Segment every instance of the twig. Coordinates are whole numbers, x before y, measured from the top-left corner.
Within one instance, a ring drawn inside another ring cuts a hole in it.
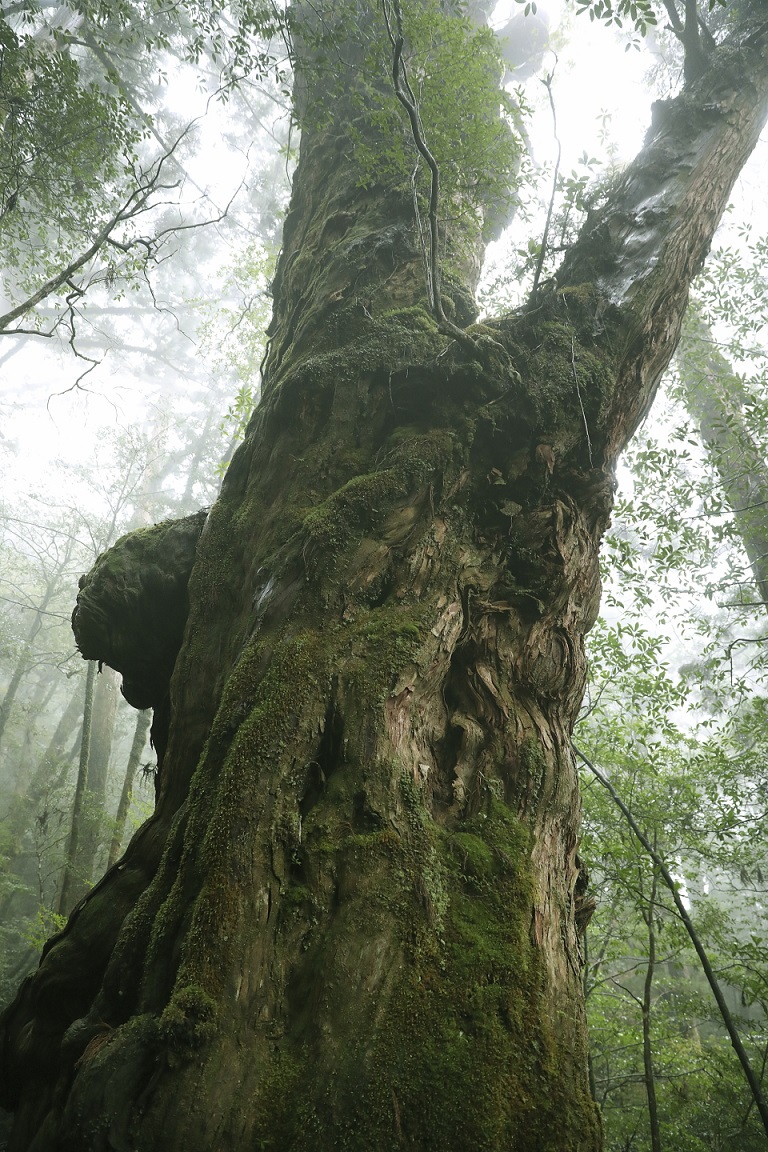
[[[552,82],[558,61],[557,55],[555,53],[555,65],[547,77],[541,80],[547,90],[552,115],[553,127],[553,133],[557,146],[557,156],[553,174],[552,189],[538,258],[531,291],[529,298],[529,308],[534,307],[539,283],[547,248],[550,228],[553,213],[562,154],[562,145],[558,134],[556,110],[552,92]]]

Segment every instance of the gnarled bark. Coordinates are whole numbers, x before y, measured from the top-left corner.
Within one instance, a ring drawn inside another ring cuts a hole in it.
[[[247,1149],[509,1149],[593,1152],[600,1145],[599,1119],[589,1093],[574,895],[579,802],[570,736],[584,686],[583,638],[599,607],[598,545],[610,512],[615,458],[647,407],[676,342],[689,283],[764,120],[768,91],[765,40],[719,50],[707,74],[671,103],[599,218],[589,221],[557,279],[530,311],[467,330],[467,342],[447,339],[424,306],[422,267],[406,191],[383,181],[364,190],[344,133],[344,103],[333,121],[306,114],[326,93],[306,74],[301,155],[275,283],[275,309],[263,396],[200,540],[189,584],[189,618],[170,686],[170,729],[155,815],[71,920],[2,1020],[4,1100],[19,1110],[12,1148]],[[470,297],[481,253],[480,222],[448,237],[445,282],[459,310]]]

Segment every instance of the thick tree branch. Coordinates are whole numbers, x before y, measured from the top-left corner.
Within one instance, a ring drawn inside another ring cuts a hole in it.
[[[595,293],[594,334],[620,356],[617,385],[602,412],[606,458],[613,461],[650,406],[659,378],[667,366],[676,345],[692,279],[700,269],[740,171],[754,147],[768,115],[768,21],[746,36],[736,33],[713,53],[706,73],[672,100],[654,104],[652,124],[644,146],[603,208],[591,215],[555,277],[559,293],[590,283]]]

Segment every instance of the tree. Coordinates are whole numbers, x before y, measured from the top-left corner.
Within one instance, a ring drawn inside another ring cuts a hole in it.
[[[626,611],[613,628],[599,627],[592,635],[594,705],[579,732],[608,771],[607,787],[632,810],[624,816],[608,811],[593,787],[586,790],[586,838],[579,849],[589,866],[599,908],[590,929],[587,987],[592,1054],[610,1148],[644,1147],[646,1102],[636,1093],[642,1074],[640,1025],[626,1025],[641,997],[637,974],[645,964],[648,990],[653,963],[651,903],[644,890],[655,885],[652,842],[670,862],[686,894],[686,906],[677,912],[657,900],[656,911],[668,959],[657,967],[652,1017],[655,1069],[660,1070],[661,1145],[690,1149],[730,1145],[763,1147],[766,1110],[752,1072],[744,1068],[757,1104],[750,1107],[734,1075],[746,1052],[760,1080],[765,1070],[765,967],[763,961],[764,852],[763,699],[754,684],[755,661],[750,659],[753,686],[748,698],[739,682],[746,669],[732,665],[702,732],[692,732],[697,710],[689,667],[674,686],[664,674],[660,653],[673,647],[654,624],[645,635],[641,623],[628,624]],[[696,287],[718,329],[719,342],[696,308],[686,318],[671,395],[679,403],[631,455],[643,467],[633,486],[640,509],[630,519],[646,563],[636,571],[629,551],[622,558],[633,584],[642,571],[642,587],[617,589],[619,602],[634,596],[654,614],[663,598],[665,611],[674,610],[671,585],[685,598],[688,580],[700,595],[687,595],[689,614],[700,615],[704,579],[733,620],[699,630],[712,656],[728,657],[761,603],[764,565],[764,379],[754,340],[759,322],[743,297],[761,290],[757,271],[722,247]],[[688,912],[711,964],[708,974],[727,1028],[737,1036],[731,1047],[712,1018],[712,994],[703,995],[699,960],[679,952],[670,966],[674,920],[686,920]],[[647,852],[627,842],[627,826],[634,818],[644,831]],[[717,566],[705,579],[697,555],[715,554]],[[635,649],[629,661],[615,640],[631,635]],[[719,348],[749,367],[739,376]],[[677,606],[676,630],[688,630]],[[666,567],[668,588],[660,588],[659,576]],[[652,507],[657,510],[653,523],[643,523]],[[695,443],[699,430],[707,460]],[[648,571],[654,555],[661,571]],[[680,715],[684,734],[674,728]],[[642,999],[644,1030],[647,998]]]
[[[276,275],[262,398],[203,530],[199,516],[130,534],[100,559],[81,588],[74,624],[81,651],[122,671],[129,701],[152,706],[160,764],[156,810],[115,866],[78,906],[2,1019],[3,1100],[18,1112],[11,1148],[41,1148],[484,1149],[598,1149],[601,1125],[588,1089],[580,949],[575,918],[579,797],[570,736],[585,684],[583,641],[599,606],[598,546],[611,509],[615,460],[649,406],[677,340],[690,284],[768,112],[768,23],[743,2],[722,45],[697,44],[682,94],[658,106],[644,149],[586,223],[558,269],[519,312],[476,325],[472,293],[500,186],[490,155],[514,169],[514,138],[498,119],[497,62],[490,35],[425,3],[358,5],[291,9],[301,152]],[[409,114],[398,121],[393,86]],[[651,6],[636,0],[641,23]]]
[[[744,1015],[744,1006],[755,1002],[744,962],[751,942],[760,937],[763,920],[759,904],[752,907],[731,887],[729,905],[721,905],[712,890],[725,888],[726,877],[744,875],[753,845],[763,843],[764,812],[752,803],[764,790],[764,778],[754,763],[745,763],[742,745],[734,755],[727,742],[700,744],[692,735],[667,741],[640,727],[634,748],[625,744],[622,718],[593,717],[587,728],[587,738],[602,746],[610,769],[606,775],[579,751],[579,757],[600,782],[601,796],[588,789],[586,835],[580,850],[589,861],[601,906],[589,931],[590,959],[587,976],[595,1081],[603,1105],[609,1147],[629,1147],[629,1133],[645,1148],[643,1111],[647,1111],[651,1149],[661,1146],[701,1148],[718,1146],[716,1132],[738,1134],[739,1146],[763,1147],[768,1115],[761,1088],[765,1018],[761,1010]],[[699,1098],[696,1082],[711,1102],[708,1114],[694,1104]],[[644,1084],[646,1100],[638,1100],[637,1085]],[[674,880],[662,856],[674,862]],[[620,792],[631,798],[632,810],[623,802]],[[688,1081],[691,1099],[679,1089]],[[743,1083],[734,1082],[740,1064]],[[688,1142],[680,1142],[680,1131],[688,1132]]]
[[[162,97],[169,71],[194,70],[211,103],[230,96],[244,82],[280,72],[258,36],[269,35],[275,20],[268,5],[246,4],[233,11],[218,3],[99,3],[18,1],[0,6],[0,239],[2,245],[0,327],[4,359],[21,346],[25,336],[63,337],[74,352],[92,365],[94,336],[84,314],[93,296],[97,305],[146,289],[147,305],[157,307],[156,274],[187,232],[223,221],[230,204],[215,204],[186,174],[184,166],[194,146],[196,119],[171,114]],[[183,185],[195,185],[200,196],[193,207]]]
[[[32,617],[23,639],[19,637],[14,667],[7,681],[0,706],[0,743],[3,738],[20,687],[36,663],[36,642],[47,617],[66,619],[59,614],[49,611],[55,598],[60,594],[66,577],[72,578],[77,554],[77,541],[71,531],[40,537],[37,525],[27,525],[20,521],[14,525],[7,523],[5,527],[15,528],[22,550],[35,561],[35,584],[31,590],[29,572],[24,572],[19,583],[15,582],[16,573],[8,563],[3,581],[4,590],[11,591],[12,599],[4,598],[15,607],[28,610]]]

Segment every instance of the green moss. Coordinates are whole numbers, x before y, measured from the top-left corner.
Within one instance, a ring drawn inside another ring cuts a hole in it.
[[[417,660],[424,623],[424,613],[417,608],[405,605],[387,605],[361,614],[349,628],[350,651],[345,664],[348,681],[363,708],[379,706],[393,688],[402,671]]]
[[[479,832],[444,833],[432,840],[432,850],[445,909],[426,936],[421,915],[413,923],[419,943],[390,1000],[388,1020],[375,1042],[372,1056],[357,1089],[362,1095],[366,1131],[371,1131],[370,1116],[376,1114],[380,1129],[379,1139],[368,1146],[384,1149],[399,1129],[403,1146],[428,1150],[470,1148],[479,1152],[522,1146],[526,1151],[553,1146],[547,1126],[552,1120],[560,1073],[540,1010],[543,970],[529,935],[533,890],[528,862],[529,837],[503,805],[495,804]],[[353,1121],[336,1147],[354,1149],[357,1136]]]
[[[321,505],[309,512],[304,520],[304,527],[310,539],[322,548],[334,551],[341,549],[355,529],[374,522],[394,500],[407,494],[405,478],[391,470],[353,477]]]
[[[339,842],[341,850],[348,850],[366,852],[377,851],[383,848],[388,849],[399,844],[397,834],[391,829],[384,829],[365,833],[355,833],[342,837]]]
[[[529,775],[536,779],[542,777],[546,769],[546,758],[540,742],[533,737],[527,737],[520,742],[519,753],[522,766]]]
[[[286,1051],[278,1051],[272,1062],[251,1105],[253,1120],[253,1147],[256,1152],[286,1152],[295,1146],[294,1141],[297,1135],[307,1123],[308,1117],[305,1103],[308,1068],[304,1060],[296,1058]]]
[[[460,832],[453,835],[451,842],[453,848],[461,870],[463,874],[478,879],[483,880],[493,875],[495,864],[495,859],[491,849],[482,838],[474,834],[466,832]]]
[[[431,335],[437,335],[439,331],[435,317],[424,305],[412,306],[392,309],[382,312],[377,319],[383,323],[395,323],[409,330],[416,329]]]
[[[192,905],[192,921],[186,932],[176,986],[198,985],[214,996],[220,995],[226,984],[230,960],[240,934],[252,865],[251,846],[265,806],[265,776],[278,764],[300,726],[318,730],[329,657],[335,646],[319,633],[309,630],[282,637],[271,649],[258,639],[247,648],[229,680],[190,794],[190,836],[201,844],[204,883],[192,900],[175,885],[165,921]],[[160,917],[156,925],[157,949],[163,945]],[[221,765],[214,769],[220,748],[226,748]]]
[[[387,467],[370,473],[354,476],[324,501],[307,513],[304,519],[304,528],[311,542],[325,551],[336,553],[344,547],[352,536],[365,528],[374,528],[381,524],[396,502],[408,496],[430,477],[448,467],[456,450],[455,438],[446,430],[441,429],[431,433],[398,438],[393,443],[387,457]]]
[[[172,1049],[197,1048],[212,1039],[216,1031],[217,1004],[200,986],[188,985],[177,989],[159,1019],[159,1038]]]

